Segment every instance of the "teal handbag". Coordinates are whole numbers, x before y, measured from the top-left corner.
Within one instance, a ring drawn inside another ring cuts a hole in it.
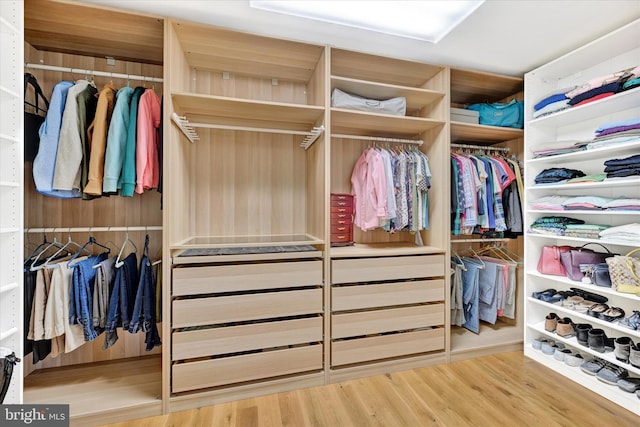
[[[484,125],[506,127],[522,129],[524,126],[524,102],[513,99],[507,103],[487,103],[489,102],[472,104],[465,108],[479,112],[479,124]]]

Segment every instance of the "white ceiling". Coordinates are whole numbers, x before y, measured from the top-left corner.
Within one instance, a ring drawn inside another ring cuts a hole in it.
[[[168,16],[220,26],[258,34],[333,46],[383,55],[510,75],[518,76],[622,26],[640,18],[640,0],[488,0],[460,25],[437,44],[381,34],[364,30],[253,9],[247,0],[82,0],[83,2],[139,11],[153,15]],[[335,0],[337,8],[340,0]]]

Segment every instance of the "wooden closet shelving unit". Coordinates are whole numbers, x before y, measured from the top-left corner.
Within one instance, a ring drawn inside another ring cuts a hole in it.
[[[145,351],[144,334],[131,334],[118,329],[119,341],[108,350],[102,350],[103,336],[71,352],[33,364],[31,354],[23,358],[24,380],[24,403],[69,403],[73,425],[95,425],[109,420],[115,422],[142,416],[156,415],[162,413],[162,372],[160,356],[167,342],[149,352]],[[62,1],[24,0],[24,63],[163,79],[163,18]],[[117,250],[127,235],[137,244],[139,260],[147,231],[126,231],[128,227],[144,230],[146,226],[162,226],[161,195],[154,191],[128,198],[114,196],[88,201],[47,197],[38,193],[34,187],[31,164],[25,163],[23,195],[24,199],[24,229],[43,228],[53,229],[81,228],[102,230],[97,232],[72,232],[73,240],[83,244],[91,234],[100,242],[110,242],[111,253]],[[27,68],[23,71],[35,74],[45,94],[50,97],[55,84],[62,80],[78,80],[92,76],[51,70]],[[120,88],[126,85],[154,87],[157,93],[162,94],[162,83],[95,75],[93,79],[98,88],[109,82]],[[162,230],[150,230],[150,256],[162,257]],[[45,232],[48,240],[66,241],[70,232]],[[24,238],[25,242],[42,242],[42,235],[27,233]],[[107,65],[107,57],[115,59],[115,66]],[[107,231],[111,227],[120,231]]]
[[[153,234],[153,253],[162,253],[163,296],[162,346],[147,358],[138,337],[121,336],[125,350],[107,354],[96,348],[26,377],[25,403],[66,403],[76,398],[92,410],[83,413],[71,406],[75,424],[115,421],[422,366],[485,352],[489,342],[493,350],[514,348],[521,325],[495,333],[484,331],[481,342],[449,327],[450,184],[449,179],[450,142],[472,141],[509,147],[520,156],[522,131],[449,122],[450,105],[505,99],[521,91],[523,80],[313,44],[261,36],[168,18],[161,18],[55,0],[25,0],[25,61],[109,72],[104,56],[116,58],[116,72],[165,78],[155,89],[163,94],[163,194],[150,193],[128,200],[113,197],[87,202],[46,198],[36,193],[28,169],[25,173],[25,227],[120,226],[162,225],[162,233]],[[330,194],[351,192],[351,176],[356,160],[376,137],[380,144],[407,143],[428,156],[433,181],[429,193],[429,228],[418,233],[353,230],[354,246],[330,247]],[[402,117],[332,108],[331,91],[336,88],[370,98],[407,97],[407,114]],[[61,78],[80,78],[40,69],[35,73],[48,94]],[[191,124],[200,139],[192,143],[172,121],[173,112]],[[225,255],[205,254],[208,250],[245,248],[250,252]],[[312,129],[323,129],[311,145],[303,148],[299,144]],[[71,395],[60,377],[83,382]],[[260,252],[266,245],[294,249],[287,252]],[[122,241],[124,233],[110,233],[105,240]],[[122,377],[138,371],[139,377]]]
[[[452,361],[481,356],[494,353],[521,349],[523,338],[523,297],[524,279],[522,265],[517,269],[516,320],[506,319],[493,325],[486,324],[481,322],[480,333],[476,334],[461,327],[451,326],[450,357]],[[522,78],[458,68],[450,68],[450,79],[451,106],[459,108],[475,103],[490,102],[507,102],[513,98],[522,100],[524,96],[524,79]],[[509,128],[451,121],[450,126],[450,143],[482,147],[501,147],[510,149],[507,155],[513,155],[522,161],[524,151],[523,138],[525,132],[521,129]],[[477,249],[483,244],[478,236],[451,236],[451,242],[458,251],[470,246]],[[506,243],[508,249],[522,256],[524,254],[522,236]],[[456,240],[465,240],[465,243],[455,243]]]

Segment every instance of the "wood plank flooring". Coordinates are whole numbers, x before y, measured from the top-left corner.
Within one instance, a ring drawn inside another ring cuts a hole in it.
[[[440,365],[243,400],[110,425],[109,427],[194,427],[202,426],[223,427],[304,426],[325,427],[366,427],[370,426],[397,427],[429,426],[518,427],[525,426],[640,427],[639,417],[556,373],[527,358],[519,351],[466,360],[446,365]]]

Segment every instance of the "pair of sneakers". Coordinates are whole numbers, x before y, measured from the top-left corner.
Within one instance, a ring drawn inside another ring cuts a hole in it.
[[[580,366],[581,370],[587,374],[596,376],[601,381],[611,385],[618,385],[618,381],[628,378],[628,371],[624,368],[600,358],[594,357],[592,360],[586,361]]]

